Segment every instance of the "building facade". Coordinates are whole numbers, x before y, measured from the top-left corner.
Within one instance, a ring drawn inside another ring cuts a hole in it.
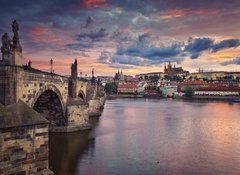
[[[128,83],[130,84],[119,84],[118,87],[118,93],[133,93],[137,92],[138,87],[137,86],[136,84],[132,84]]]

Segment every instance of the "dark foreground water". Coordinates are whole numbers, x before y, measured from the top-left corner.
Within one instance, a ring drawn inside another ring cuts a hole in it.
[[[240,104],[236,104],[223,102],[190,102],[178,100],[164,99],[157,100],[133,99],[118,99],[107,101],[102,115],[99,119],[91,120],[95,126],[92,131],[88,131],[63,134],[50,134],[50,168],[55,171],[55,175],[142,175],[157,175],[161,174],[172,175],[235,175],[240,174]]]

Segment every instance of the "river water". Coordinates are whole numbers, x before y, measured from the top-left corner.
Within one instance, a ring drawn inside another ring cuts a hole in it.
[[[50,167],[55,173],[55,175],[157,175],[219,175],[240,175],[240,103],[193,101],[187,101],[168,99],[116,99],[106,101],[105,108],[101,117],[90,120],[94,126],[93,130],[77,132],[65,134],[50,134]]]

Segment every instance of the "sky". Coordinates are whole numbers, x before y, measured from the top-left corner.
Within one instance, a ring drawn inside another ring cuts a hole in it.
[[[77,58],[79,72],[90,75],[93,67],[96,75],[106,75],[113,76],[118,70],[122,70],[123,74],[133,75],[141,73],[154,72],[163,72],[164,66],[168,61],[174,62],[176,66],[180,66],[191,72],[197,72],[200,67],[205,71],[240,71],[240,0],[62,0],[40,1],[0,0],[0,34],[7,32],[12,38],[11,23],[15,18],[18,22],[20,27],[19,31],[20,41],[23,48],[24,64],[31,60],[33,67],[47,71],[51,70],[49,60],[53,58],[53,69],[57,73],[66,75],[70,73],[71,64]]]

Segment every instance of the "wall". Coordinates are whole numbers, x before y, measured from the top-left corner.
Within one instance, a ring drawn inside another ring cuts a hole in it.
[[[67,104],[66,103],[68,96],[68,78],[60,76],[53,75],[36,70],[25,70],[21,67],[17,66],[9,66],[5,65],[0,67],[0,90],[1,88],[0,95],[1,99],[0,100],[1,103],[6,105],[16,103],[20,99],[26,103],[31,107],[33,106],[36,99],[43,92],[48,89],[55,91],[59,95],[61,99],[63,104]]]
[[[45,74],[29,72],[24,70],[23,75],[23,81],[21,90],[18,94],[18,98],[22,99],[24,101],[31,107],[33,106],[35,101],[33,100],[37,100],[38,96],[42,94],[44,91],[48,90],[52,90],[57,93],[59,97],[63,104],[67,104],[66,103],[68,96],[68,78],[59,76],[45,75]]]
[[[0,129],[0,174],[8,175],[13,174],[19,174],[24,175],[33,174],[39,172],[47,171],[51,173],[48,169],[48,153],[49,149],[48,144],[48,124],[40,124],[42,125],[28,126],[16,127],[14,128]]]
[[[76,126],[89,127],[89,123],[88,110],[88,106],[86,105],[70,105],[67,107],[67,111],[68,125],[71,126]]]

